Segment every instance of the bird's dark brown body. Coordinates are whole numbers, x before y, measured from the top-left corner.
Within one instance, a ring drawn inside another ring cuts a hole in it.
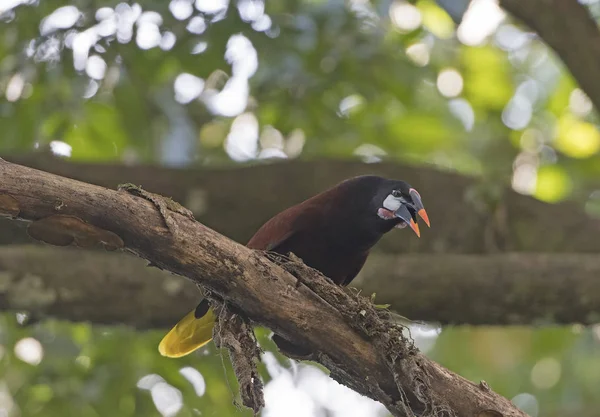
[[[379,218],[375,210],[371,210],[371,192],[379,186],[384,179],[377,177],[357,177],[344,182],[278,214],[262,226],[246,245],[251,249],[268,250],[282,254],[292,252],[310,267],[316,269],[339,285],[348,285],[362,268],[372,247],[385,233],[393,228],[400,220],[386,221]]]

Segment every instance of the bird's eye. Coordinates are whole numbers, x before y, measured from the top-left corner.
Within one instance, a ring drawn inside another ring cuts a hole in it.
[[[391,194],[392,194],[393,197],[397,198],[401,197],[401,192],[398,190],[393,190]]]

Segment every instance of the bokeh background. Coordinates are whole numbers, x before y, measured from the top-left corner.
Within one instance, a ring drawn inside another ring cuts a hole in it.
[[[199,166],[228,168],[286,160],[347,159],[376,163],[383,160],[432,167],[475,177],[488,187],[505,186],[550,204],[568,200],[584,207],[590,216],[600,216],[600,137],[593,105],[557,57],[533,32],[512,18],[492,0],[421,1],[315,0],[170,0],[140,0],[135,3],[89,0],[0,0],[0,155],[47,153],[83,163],[157,164],[182,169]],[[123,326],[102,326],[49,319],[29,324],[25,313],[4,313],[0,319],[0,416],[235,416],[251,414],[234,403],[237,387],[226,356],[212,344],[186,359],[170,360],[159,356],[156,347],[165,329],[139,331]],[[433,359],[472,381],[484,380],[495,390],[513,401],[532,416],[596,416],[600,405],[600,326],[443,327],[432,325],[412,329],[417,345]],[[327,378],[325,370],[313,364],[291,362],[277,353],[266,329],[257,329],[265,354],[261,372],[267,383],[265,416],[387,416],[386,409]],[[600,9],[598,1],[586,0],[585,7],[595,16]]]

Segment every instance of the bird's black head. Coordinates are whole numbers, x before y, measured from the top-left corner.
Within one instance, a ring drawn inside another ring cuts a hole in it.
[[[360,176],[347,181],[348,185],[355,189],[349,194],[353,196],[355,205],[361,206],[361,216],[365,221],[362,227],[367,227],[373,231],[385,233],[393,228],[403,228],[409,226],[420,238],[420,232],[417,222],[417,216],[421,217],[428,226],[431,226],[419,193],[410,185],[403,181],[387,179],[377,176]]]
[[[375,196],[371,203],[371,207],[377,207],[376,215],[386,224],[393,223],[393,227],[402,228],[409,226],[420,238],[420,232],[417,221],[417,215],[421,217],[426,224],[430,227],[430,224],[426,210],[424,208],[420,194],[410,185],[404,181],[392,180],[384,180],[379,187]]]
[[[393,180],[373,175],[364,175],[345,180],[326,191],[302,203],[313,208],[317,207],[322,221],[319,225],[321,234],[325,235],[334,240],[337,246],[349,248],[354,251],[361,251],[368,250],[379,241],[384,234],[395,228],[402,228],[409,226],[420,238],[420,233],[417,221],[417,216],[421,217],[429,227],[429,220],[418,192],[410,185],[403,181]]]

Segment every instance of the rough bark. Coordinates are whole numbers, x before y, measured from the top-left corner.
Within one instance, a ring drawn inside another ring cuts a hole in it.
[[[600,72],[600,32],[596,23],[587,10],[580,2],[573,0],[500,0],[500,6],[530,27],[557,53],[584,91],[591,99],[596,109],[600,108],[600,84],[597,79]]]
[[[402,338],[396,326],[380,317],[364,298],[352,295],[297,263],[279,266],[261,253],[253,251],[222,236],[191,218],[180,205],[154,197],[150,201],[123,191],[113,191],[13,164],[0,160],[0,213],[32,222],[28,228],[39,238],[60,245],[75,243],[88,248],[97,243],[109,249],[127,249],[150,261],[155,265],[201,284],[211,293],[254,322],[266,326],[292,342],[308,347],[317,354],[314,358],[330,369],[332,377],[361,393],[381,402],[394,414],[478,416],[483,415],[508,416],[525,416],[509,401],[494,393],[484,384],[476,385],[430,361]]]
[[[424,200],[433,228],[424,230],[421,240],[404,231],[386,234],[375,250],[390,253],[485,253],[501,251],[564,252],[600,253],[600,220],[590,218],[578,204],[569,203],[550,205],[507,189],[494,201],[483,194],[476,179],[423,167],[406,166],[389,163],[371,164],[343,161],[288,162],[257,166],[216,169],[172,169],[155,166],[134,166],[73,163],[43,155],[11,158],[14,162],[78,180],[111,188],[126,180],[158,194],[170,196],[192,210],[199,221],[240,243],[246,243],[264,222],[280,211],[307,198],[344,179],[357,175],[370,173],[406,180],[418,189]],[[6,222],[0,226],[0,243],[11,244],[25,241],[24,234],[13,225]]]
[[[600,258],[596,255],[564,254],[429,255],[408,255],[404,256],[373,254],[352,285],[362,290],[365,295],[376,293],[376,303],[390,303],[390,309],[414,320],[437,322],[441,324],[497,325],[563,324],[594,324],[600,322]],[[51,317],[72,321],[87,321],[97,324],[125,324],[140,329],[169,327],[197,305],[200,295],[194,283],[156,268],[148,268],[145,260],[127,254],[25,245],[0,247],[0,310],[27,311],[35,319]]]

